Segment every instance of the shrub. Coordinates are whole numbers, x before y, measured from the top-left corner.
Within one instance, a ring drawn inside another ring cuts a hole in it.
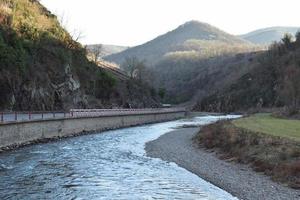
[[[194,139],[201,145],[209,149],[215,148],[224,154],[226,158],[231,157],[235,157],[240,163],[249,163],[257,171],[263,172],[268,175],[272,176],[274,180],[286,183],[288,183],[291,187],[300,188],[300,162],[299,164],[300,150],[299,143],[288,139],[267,135],[262,133],[258,133],[235,127],[230,121],[223,121],[203,127],[199,133]]]
[[[110,74],[101,70],[98,70],[96,78],[95,91],[95,96],[98,98],[104,98],[108,99],[114,90],[113,89],[116,83],[116,79]]]

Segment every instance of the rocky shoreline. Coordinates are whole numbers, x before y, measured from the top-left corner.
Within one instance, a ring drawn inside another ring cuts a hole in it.
[[[162,159],[170,162],[174,162],[180,166],[186,169],[217,186],[229,192],[240,199],[251,200],[255,199],[256,200],[293,200],[300,199],[300,191],[290,188],[278,183],[273,182],[270,178],[260,173],[255,172],[248,166],[219,159],[217,154],[214,152],[208,152],[207,150],[199,148],[194,144],[192,139],[198,132],[200,128],[182,128],[166,134],[157,139],[146,144],[146,151],[148,156]]]

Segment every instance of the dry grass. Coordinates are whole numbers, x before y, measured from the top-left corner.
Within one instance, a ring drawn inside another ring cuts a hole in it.
[[[52,18],[48,18],[47,15],[44,15],[43,11],[39,5],[35,3],[31,3],[30,1],[26,0],[17,0],[16,3],[14,11],[14,25],[17,26],[17,27],[23,25],[18,22],[22,22],[26,21],[36,28],[42,31],[50,29],[56,26],[55,22]]]
[[[0,13],[3,14],[10,14],[12,11],[8,4],[6,3],[0,3]]]
[[[294,188],[300,188],[300,143],[295,140],[286,139],[285,137],[274,137],[274,134],[268,134],[251,131],[248,129],[236,127],[234,124],[229,121],[225,121],[210,125],[204,127],[195,139],[198,142],[206,148],[213,149],[219,149],[222,154],[222,157],[227,159],[234,158],[239,162],[251,165],[255,171],[263,172],[267,175],[271,176],[273,180],[285,183]],[[242,122],[244,122],[242,118]]]
[[[282,119],[271,116],[271,114],[257,114],[252,116],[235,120],[234,119],[233,124],[237,127],[246,129],[255,132],[259,132],[275,136],[287,138],[297,141],[300,141],[300,120],[296,120]]]

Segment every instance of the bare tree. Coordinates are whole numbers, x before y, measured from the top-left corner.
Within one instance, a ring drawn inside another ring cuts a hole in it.
[[[288,33],[287,32],[281,40],[285,46],[286,48],[290,50],[292,47],[293,37],[294,36]]]
[[[126,71],[131,78],[135,78],[136,71],[138,67],[140,61],[135,57],[127,57],[121,67]]]
[[[102,55],[103,47],[103,45],[101,44],[97,45],[96,45],[92,47],[91,48],[90,53],[92,54],[93,60],[96,64],[98,60],[99,61]]]
[[[79,42],[83,37],[84,39],[84,36],[83,31],[78,29],[74,29],[71,34],[72,39],[76,42]]]
[[[283,87],[281,91],[282,98],[284,99],[286,104],[290,107],[291,111],[298,111],[300,106],[300,67],[295,65],[290,65],[285,68],[285,75],[283,78]]]
[[[300,31],[298,31],[295,36],[296,40],[297,41],[295,41],[297,46],[299,47],[300,45]]]
[[[68,29],[68,26],[69,22],[68,18],[65,13],[66,12],[61,12],[63,13],[59,15],[59,19],[58,19],[61,26],[66,30]]]

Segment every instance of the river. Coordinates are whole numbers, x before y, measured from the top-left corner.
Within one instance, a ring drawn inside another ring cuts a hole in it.
[[[232,195],[209,183],[188,171],[180,167],[173,163],[166,162],[159,159],[147,157],[144,148],[146,143],[153,140],[177,127],[184,125],[201,125],[210,123],[218,120],[221,118],[231,118],[236,116],[204,116],[162,123],[122,129],[104,132],[99,134],[94,134],[71,138],[45,144],[33,145],[13,151],[0,154],[0,199],[60,199],[77,200],[86,199],[90,200],[97,199],[179,199],[227,200],[236,199]]]

